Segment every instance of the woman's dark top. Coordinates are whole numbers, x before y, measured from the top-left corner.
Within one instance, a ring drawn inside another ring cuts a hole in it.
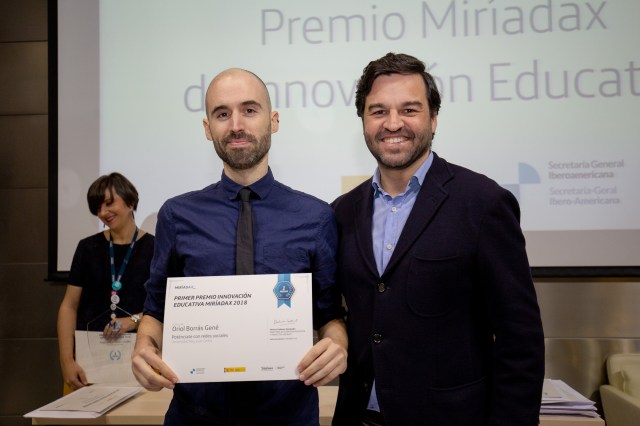
[[[112,282],[110,265],[109,242],[102,232],[83,239],[79,242],[72,262],[68,284],[82,287],[82,293],[77,315],[76,330],[102,331],[110,319],[111,311],[110,307],[111,287]],[[150,265],[153,254],[155,237],[146,232],[135,244],[129,262],[121,279],[122,287],[118,292],[120,299],[116,313],[119,318],[142,312],[146,294],[144,285],[149,276]],[[130,244],[114,244],[115,270],[117,275]]]

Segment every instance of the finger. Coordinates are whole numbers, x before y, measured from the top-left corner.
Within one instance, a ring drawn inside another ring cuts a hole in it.
[[[117,333],[116,325],[115,321],[111,321],[106,325],[103,333],[106,338],[112,337],[113,335]]]
[[[299,378],[307,385],[319,386],[327,383],[331,381],[346,370],[346,355],[344,349],[338,345],[332,344],[329,348],[306,369],[301,373]]]
[[[298,366],[298,370],[300,373],[300,379],[303,380],[311,376],[326,365],[335,355],[335,349],[338,347],[329,339],[323,339],[314,345],[308,352]]]
[[[319,360],[311,366],[300,375],[300,380],[304,381],[305,385],[312,385],[320,383],[323,379],[330,375],[335,370],[336,366],[334,363],[329,360],[321,359],[323,360]]]
[[[160,377],[163,379],[163,383],[166,379],[172,385],[178,382],[178,377],[168,365],[161,361],[159,365],[153,366],[155,365],[149,365],[149,366],[155,375]]]
[[[84,386],[82,382],[77,378],[73,378],[68,384],[74,389],[78,389]]]
[[[305,385],[311,386],[315,386],[315,387],[324,385],[332,381],[341,374],[344,370],[337,365],[333,369],[330,365],[320,370],[314,374],[304,381]]]
[[[78,374],[78,377],[82,385],[88,385],[88,380],[87,380],[85,372],[81,369]]]
[[[157,368],[152,367],[147,365],[143,370],[142,376],[147,388],[154,390],[159,390],[163,388],[174,389],[177,378],[173,379],[169,379],[168,377],[172,377],[176,375],[170,372],[166,372],[167,376],[163,375],[162,370]]]
[[[297,367],[297,371],[302,372],[309,368],[314,362],[322,353],[326,351],[329,342],[325,338],[314,345],[305,355],[299,363]]]
[[[148,365],[141,357],[134,356],[132,360],[132,370],[134,375],[136,379],[145,389],[153,391],[157,391],[161,390],[163,386],[159,383],[155,383],[153,379],[153,375],[147,371]]]
[[[173,389],[171,384],[167,385],[157,380],[142,374],[134,372],[136,379],[140,384],[142,386],[146,389],[152,391],[158,391],[166,387],[166,388]]]
[[[146,388],[152,390],[158,390],[163,387],[173,389],[178,380],[177,376],[162,360],[155,352],[149,351],[144,348],[132,359],[132,367],[138,381]]]

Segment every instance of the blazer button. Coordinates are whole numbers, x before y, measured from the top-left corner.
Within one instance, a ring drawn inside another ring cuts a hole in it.
[[[373,336],[373,342],[377,344],[381,343],[383,339],[382,335],[378,333],[375,333]]]
[[[381,293],[385,292],[387,288],[384,283],[379,283],[377,286],[377,290],[380,294]]]

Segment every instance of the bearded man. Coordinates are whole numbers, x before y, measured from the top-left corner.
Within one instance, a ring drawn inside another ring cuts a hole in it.
[[[346,369],[347,341],[340,295],[335,284],[337,233],[335,218],[329,204],[276,182],[267,162],[272,136],[279,128],[278,112],[272,111],[268,91],[262,80],[247,70],[229,69],[216,76],[209,85],[206,96],[206,116],[203,121],[205,133],[223,162],[223,173],[220,181],[200,190],[169,199],[159,211],[156,232],[156,247],[146,288],[147,294],[143,319],[140,324],[133,359],[133,371],[140,384],[149,390],[173,389],[174,395],[165,418],[166,425],[220,424],[229,425],[319,425],[317,387],[334,379]],[[311,272],[313,289],[313,322],[320,338],[298,364],[299,380],[232,383],[177,383],[176,373],[161,358],[162,331],[167,277],[235,275],[242,254],[236,251],[236,234],[242,205],[247,202],[251,205],[253,236],[251,273],[264,274]]]
[[[346,300],[348,315],[349,358],[347,371],[342,375],[333,425],[440,426],[538,425],[544,370],[544,335],[519,220],[520,213],[516,197],[487,177],[446,161],[431,150],[440,106],[440,94],[424,63],[411,55],[390,53],[367,64],[356,88],[356,111],[362,122],[364,139],[377,164],[373,177],[333,202],[339,227],[338,282]]]

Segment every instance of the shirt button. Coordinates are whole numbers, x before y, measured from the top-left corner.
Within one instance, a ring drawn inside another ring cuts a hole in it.
[[[393,244],[389,243],[386,245],[386,247],[388,250],[392,250],[393,248]]]
[[[379,283],[377,287],[377,291],[380,293],[382,293],[386,291],[386,287],[384,283]]]
[[[381,343],[383,339],[382,335],[378,333],[375,333],[373,336],[373,342],[377,344]]]
[[[391,211],[395,213],[397,211],[397,207],[395,206],[394,205],[391,209]]]

